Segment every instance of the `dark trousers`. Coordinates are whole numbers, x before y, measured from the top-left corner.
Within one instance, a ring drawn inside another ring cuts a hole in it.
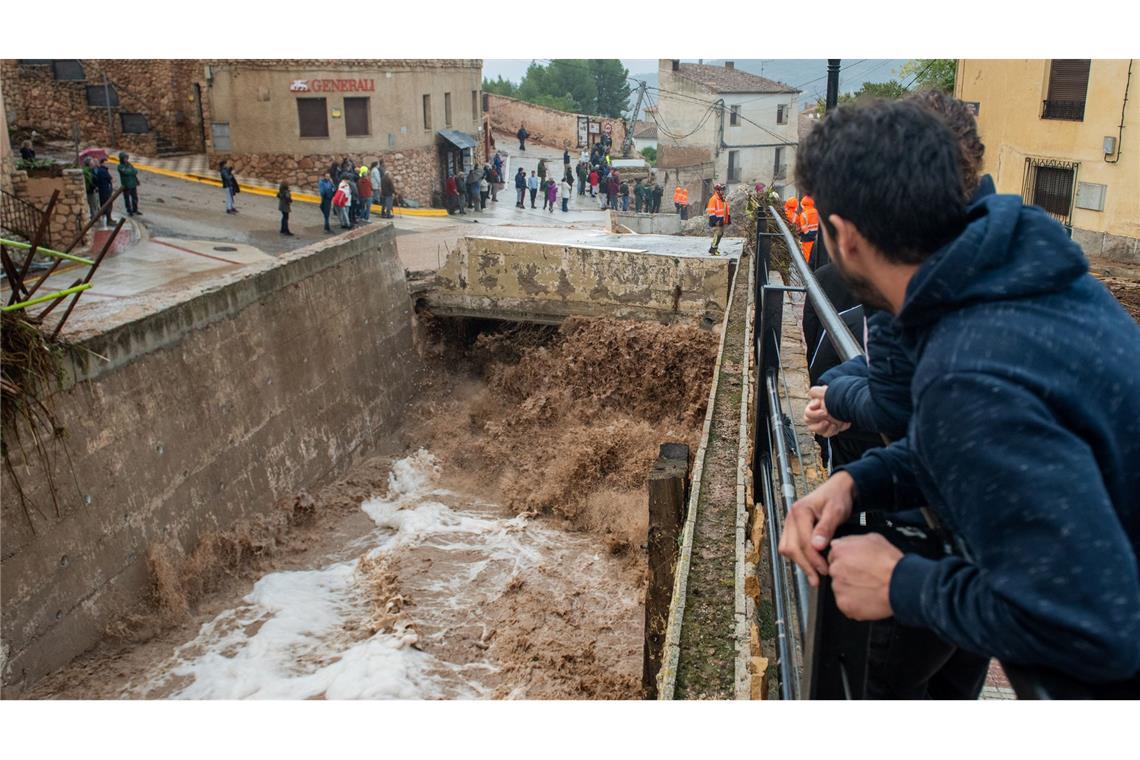
[[[331,199],[322,198],[320,202],[320,209],[323,217],[324,225],[324,230],[331,231],[330,223]]]
[[[125,206],[128,214],[134,214],[138,212],[138,199],[137,188],[124,188],[122,195],[124,199]]]
[[[519,147],[520,151],[525,151],[525,139],[520,139],[520,143]]]
[[[578,194],[585,196],[586,181],[583,179],[579,179],[578,188]]]
[[[489,191],[480,191],[480,210],[485,210],[489,194]]]
[[[535,201],[537,193],[537,189],[529,189],[530,199],[531,208],[535,208]]]
[[[112,195],[110,192],[99,191],[99,204],[100,208],[105,207]],[[111,215],[111,210],[110,206],[107,206],[104,215],[106,224],[110,225],[112,220]]]
[[[289,217],[289,212],[281,211],[281,222],[280,233],[289,233],[288,221]]]
[[[562,211],[564,212],[568,212],[568,200],[570,200],[566,197],[562,197]]]

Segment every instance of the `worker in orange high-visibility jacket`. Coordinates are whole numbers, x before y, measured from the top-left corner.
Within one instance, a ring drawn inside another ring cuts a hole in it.
[[[688,214],[689,193],[687,188],[679,185],[674,189],[673,201],[678,214],[682,220],[687,220]]]
[[[713,240],[708,253],[719,256],[718,248],[725,228],[730,222],[730,212],[729,205],[725,197],[725,187],[721,184],[717,184],[714,189],[714,193],[708,203],[706,210],[710,226],[713,230]]]
[[[786,200],[784,206],[786,220],[791,225],[795,225],[797,222],[797,212],[798,202],[797,198],[793,196]]]
[[[801,202],[802,206],[802,212],[797,218],[797,223],[800,233],[801,248],[805,260],[810,262],[811,252],[818,235],[819,223],[819,215],[814,206],[814,200],[809,196],[804,196]]]

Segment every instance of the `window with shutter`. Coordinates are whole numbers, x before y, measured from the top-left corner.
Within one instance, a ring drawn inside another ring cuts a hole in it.
[[[148,122],[144,114],[138,113],[120,113],[121,129],[123,133],[144,134],[150,130]]]
[[[326,98],[298,98],[297,103],[299,122],[299,137],[321,137],[325,138],[329,136],[327,116]]]
[[[359,136],[368,136],[370,132],[369,118],[370,98],[366,97],[345,97],[344,102],[344,111],[346,136],[350,137]]]
[[[1071,220],[1078,164],[1074,162],[1044,158],[1027,158],[1025,179],[1023,189],[1023,200],[1028,204],[1039,206],[1067,227],[1071,225]]]
[[[88,85],[86,88],[86,101],[88,106],[93,107],[119,107],[119,98],[114,85],[107,85]]]
[[[1048,91],[1041,118],[1079,121],[1083,120],[1091,60],[1083,59],[1055,59],[1050,62],[1050,73]]]

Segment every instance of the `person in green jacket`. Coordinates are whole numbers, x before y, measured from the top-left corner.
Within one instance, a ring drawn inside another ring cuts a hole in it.
[[[641,213],[645,204],[645,190],[641,179],[637,179],[635,185],[634,191],[635,197],[635,210],[637,213]]]
[[[138,208],[138,195],[137,190],[139,183],[137,168],[129,162],[129,155],[122,151],[119,155],[119,163],[118,170],[120,178],[120,185],[123,190],[123,196],[128,216],[133,216],[141,213]]]
[[[89,219],[94,220],[100,206],[97,200],[98,196],[94,178],[94,170],[91,158],[84,158],[82,168],[84,178],[86,198],[89,210]]]

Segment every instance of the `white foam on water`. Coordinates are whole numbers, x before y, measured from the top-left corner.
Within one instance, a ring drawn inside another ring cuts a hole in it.
[[[179,647],[141,686],[128,686],[123,696],[145,696],[169,693],[170,697],[195,699],[416,698],[488,697],[492,690],[479,679],[497,670],[490,662],[449,663],[416,648],[417,632],[404,628],[369,635],[370,601],[358,573],[359,559],[310,570],[275,572],[263,576],[240,604],[203,625],[195,639]],[[415,624],[430,630],[429,640],[437,640],[459,625],[479,625],[480,603],[501,595],[513,576],[542,562],[544,546],[558,546],[559,533],[531,525],[522,516],[508,519],[494,516],[485,506],[467,501],[471,509],[453,508],[439,500],[456,494],[435,487],[440,468],[432,454],[422,450],[393,464],[387,497],[366,500],[361,507],[376,525],[368,555],[373,558],[407,549],[427,547],[455,565],[454,571],[424,581],[419,591],[429,598],[414,605]]]

